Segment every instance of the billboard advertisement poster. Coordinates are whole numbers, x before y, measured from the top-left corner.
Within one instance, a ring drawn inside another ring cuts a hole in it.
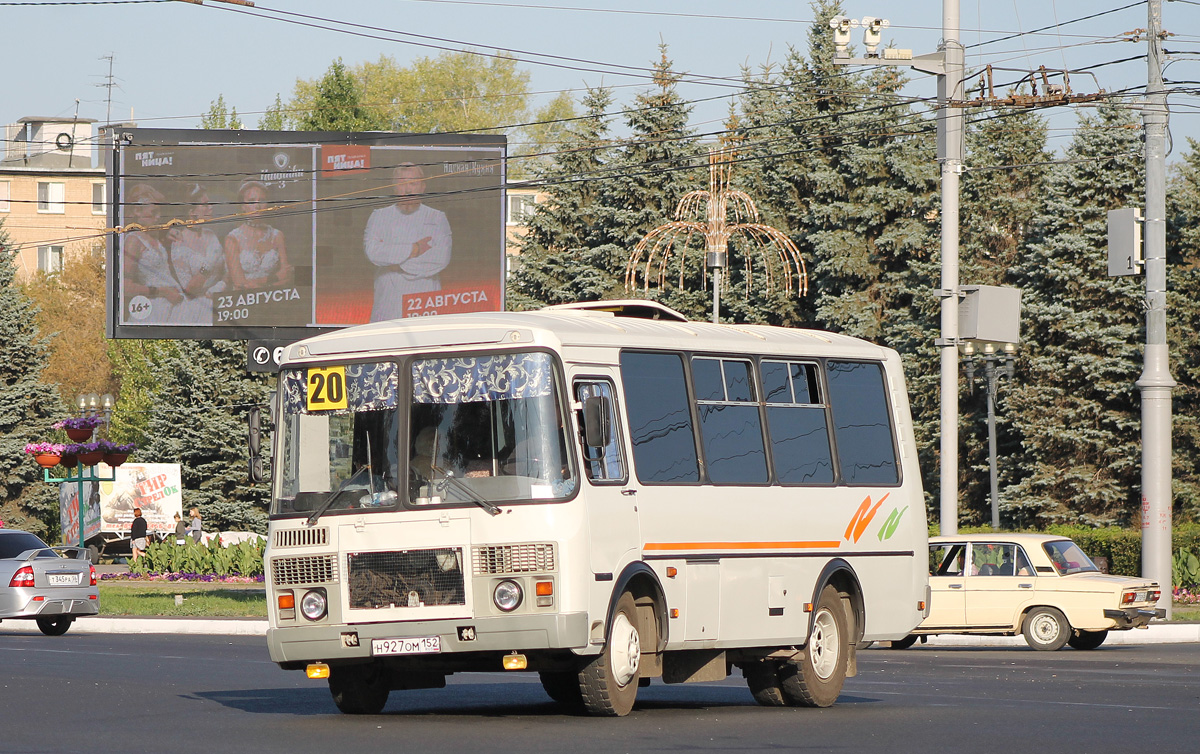
[[[181,131],[132,128],[117,135],[111,170],[115,196],[109,299],[110,334],[114,337],[221,338],[300,338],[337,328],[398,318],[445,313],[503,309],[505,140],[504,136],[416,134]]]
[[[182,514],[183,504],[180,464],[127,463],[115,468],[114,481],[99,483],[98,507],[101,528],[104,532],[129,533],[134,516],[133,509],[140,508],[151,532],[166,534],[174,532],[174,513]]]
[[[89,540],[101,532],[101,522],[99,488],[95,482],[67,482],[60,484],[59,498],[60,506],[60,520],[63,542],[72,545],[78,544],[80,540],[79,531],[79,499],[81,488],[84,501],[84,541]]]

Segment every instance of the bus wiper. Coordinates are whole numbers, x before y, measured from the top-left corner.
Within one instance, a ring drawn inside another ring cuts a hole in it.
[[[485,499],[476,492],[473,488],[454,477],[453,472],[439,468],[431,463],[431,471],[442,474],[442,479],[456,490],[481,507],[491,515],[498,515],[502,512],[500,508]]]
[[[307,524],[311,526],[315,524],[321,515],[325,513],[335,500],[345,489],[339,488],[331,492],[313,512],[307,520]]]
[[[351,483],[365,472],[368,474],[368,483],[373,491],[374,485],[374,481],[371,476],[369,467],[364,467],[344,482],[336,489],[331,492],[313,512],[307,520],[309,526],[314,525],[321,515],[322,515],[328,510],[339,495],[345,492],[356,490]]]

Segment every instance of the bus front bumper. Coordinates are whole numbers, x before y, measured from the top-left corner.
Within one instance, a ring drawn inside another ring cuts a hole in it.
[[[402,623],[322,624],[302,624],[267,629],[267,640],[271,660],[279,664],[368,658],[372,657],[372,640],[434,637],[440,638],[440,654],[499,651],[503,652],[547,649],[588,650],[588,618],[586,613],[558,613],[540,615],[516,615],[445,620],[411,621]]]

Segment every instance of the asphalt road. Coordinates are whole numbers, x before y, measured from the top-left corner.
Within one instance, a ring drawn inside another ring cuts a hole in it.
[[[269,663],[262,637],[76,634],[53,638],[0,626],[0,752],[246,752],[558,752],[795,751],[920,752],[1059,751],[1072,753],[1145,751],[1190,753],[1200,750],[1200,646],[1193,644],[1115,646],[1093,651],[1036,652],[1020,647],[994,649],[918,647],[904,651],[873,649],[860,654],[860,676],[848,681],[838,705],[822,710],[756,707],[738,674],[722,683],[645,687],[631,716],[621,719],[594,719],[566,714],[546,698],[535,676],[524,674],[465,674],[452,676],[445,690],[394,692],[382,716],[346,717],[335,710],[325,685]]]

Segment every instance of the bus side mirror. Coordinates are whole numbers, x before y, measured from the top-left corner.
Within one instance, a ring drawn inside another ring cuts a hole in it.
[[[268,475],[264,471],[264,466],[261,452],[263,431],[273,429],[273,424],[268,422],[264,425],[261,407],[255,406],[250,409],[248,419],[248,446],[249,480],[253,483],[260,483],[268,480]]]
[[[584,400],[583,412],[585,440],[587,445],[591,447],[605,447],[612,441],[611,413],[609,401],[603,396],[590,396]]]

